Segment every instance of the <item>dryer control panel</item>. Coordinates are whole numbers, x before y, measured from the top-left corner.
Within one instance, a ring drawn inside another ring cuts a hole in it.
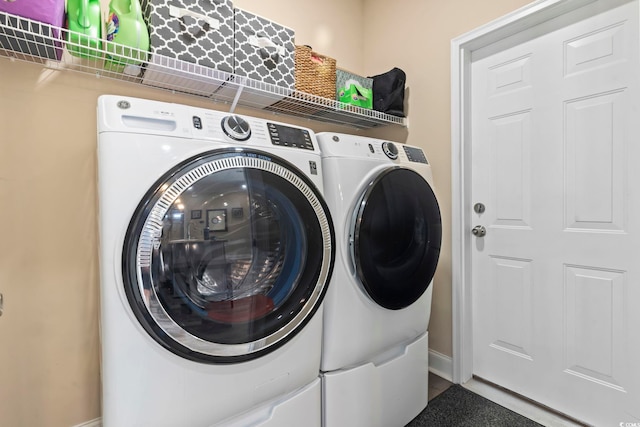
[[[382,143],[382,149],[385,155],[389,158],[393,160],[397,159],[398,157],[398,150],[395,144],[391,142],[386,141]]]
[[[403,147],[409,161],[414,162],[428,164],[426,157],[422,149],[415,147],[405,146]]]

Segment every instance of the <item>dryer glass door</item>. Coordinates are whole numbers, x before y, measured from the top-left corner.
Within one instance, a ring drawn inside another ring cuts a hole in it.
[[[284,160],[263,153],[218,150],[185,162],[161,178],[145,197],[134,214],[126,238],[123,257],[124,288],[131,307],[141,324],[155,340],[178,355],[194,360],[213,363],[236,362],[255,358],[279,347],[301,330],[318,308],[323,298],[333,264],[333,229],[327,208],[314,185],[296,168]]]
[[[370,184],[357,205],[351,230],[352,256],[358,276],[366,292],[377,304],[389,309],[402,309],[416,301],[425,291],[432,281],[439,257],[441,242],[441,220],[439,207],[432,188],[423,177],[412,170],[401,168],[392,168],[383,172]]]

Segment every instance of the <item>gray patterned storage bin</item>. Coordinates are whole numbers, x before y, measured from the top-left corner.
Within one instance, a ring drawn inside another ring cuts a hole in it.
[[[235,8],[235,15],[234,74],[293,90],[295,85],[294,67],[295,43],[294,44],[295,31],[267,19],[243,10]]]
[[[150,34],[151,56],[143,77],[143,83],[203,95],[211,95],[225,81],[233,70],[233,8],[231,0],[142,0],[143,14],[148,25]],[[187,62],[180,62],[175,59]]]

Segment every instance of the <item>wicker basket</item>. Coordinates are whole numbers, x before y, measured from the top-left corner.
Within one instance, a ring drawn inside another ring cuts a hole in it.
[[[318,96],[330,99],[335,99],[336,89],[336,60],[327,56],[321,55],[312,51],[311,47],[295,45],[295,86],[296,90]]]

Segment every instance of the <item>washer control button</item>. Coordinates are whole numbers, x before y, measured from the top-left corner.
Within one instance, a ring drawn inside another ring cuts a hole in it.
[[[397,159],[398,157],[398,150],[395,144],[391,142],[383,142],[382,147],[383,151],[387,157],[388,157],[393,160]]]
[[[196,129],[200,130],[203,128],[202,123],[202,121],[200,117],[194,115],[192,118],[193,125]]]
[[[236,115],[231,116],[227,116],[222,119],[222,128],[226,135],[235,140],[240,141],[244,141],[248,139],[251,135],[251,131],[249,123],[241,117]]]

